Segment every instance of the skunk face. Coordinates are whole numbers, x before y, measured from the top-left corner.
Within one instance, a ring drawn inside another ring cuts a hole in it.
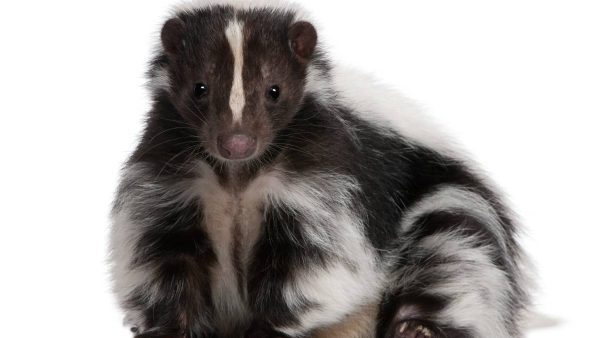
[[[169,96],[181,119],[195,130],[204,150],[213,157],[221,161],[244,161],[261,157],[273,143],[279,131],[285,128],[299,108],[303,97],[307,65],[315,49],[317,38],[316,32],[312,25],[306,22],[294,22],[291,15],[284,16],[266,12],[249,12],[237,15],[232,8],[225,7],[216,9],[181,14],[167,22],[160,33],[169,75]]]

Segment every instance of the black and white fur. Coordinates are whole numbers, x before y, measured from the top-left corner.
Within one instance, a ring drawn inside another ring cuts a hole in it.
[[[148,73],[154,102],[140,145],[127,163],[114,206],[111,253],[114,290],[132,328],[138,337],[418,337],[495,338],[521,337],[520,316],[527,302],[515,221],[495,189],[411,103],[361,75],[336,68],[317,44],[315,51],[298,50],[298,45],[311,40],[310,26],[303,26],[299,34],[308,34],[304,41],[282,41],[276,66],[267,52],[247,41],[254,31],[275,44],[296,23],[310,21],[299,8],[278,2],[200,1],[176,8],[175,21],[164,26],[163,41]],[[219,155],[211,135],[231,126],[256,135],[259,145],[255,155],[244,161],[231,161]],[[208,61],[214,66],[209,101],[192,101],[189,87]],[[280,69],[287,74],[279,84],[285,96],[286,85],[295,90],[276,103],[262,102],[263,84]],[[211,47],[224,53],[217,58],[204,53]],[[261,126],[249,127],[259,120]]]

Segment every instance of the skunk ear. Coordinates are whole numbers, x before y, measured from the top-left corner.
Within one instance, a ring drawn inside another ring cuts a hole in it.
[[[185,23],[181,19],[177,18],[173,18],[168,20],[164,25],[161,31],[161,39],[164,50],[169,54],[177,55],[184,48],[185,42],[184,44]]]
[[[317,32],[313,25],[308,22],[300,21],[293,24],[288,31],[288,37],[290,44],[292,50],[301,61],[308,61],[313,54],[317,43]]]

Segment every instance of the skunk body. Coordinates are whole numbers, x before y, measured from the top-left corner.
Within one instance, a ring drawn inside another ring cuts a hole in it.
[[[253,6],[206,2],[178,10],[162,29],[160,47],[149,71],[154,102],[141,142],[125,167],[113,210],[112,257],[115,292],[137,337],[426,337],[497,338],[520,337],[519,316],[528,301],[520,265],[522,257],[516,238],[515,222],[497,192],[410,104],[364,77],[345,73],[332,66],[317,43],[316,31],[297,8],[259,3]]]

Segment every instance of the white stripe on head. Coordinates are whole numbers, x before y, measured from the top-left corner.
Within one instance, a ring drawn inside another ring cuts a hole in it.
[[[229,103],[232,113],[234,122],[240,122],[242,118],[242,112],[245,105],[245,98],[243,84],[242,74],[244,58],[243,51],[243,45],[244,41],[243,32],[243,23],[238,21],[239,20],[235,19],[229,23],[225,31],[226,36],[233,54],[234,60],[234,69],[233,82],[231,90]]]

